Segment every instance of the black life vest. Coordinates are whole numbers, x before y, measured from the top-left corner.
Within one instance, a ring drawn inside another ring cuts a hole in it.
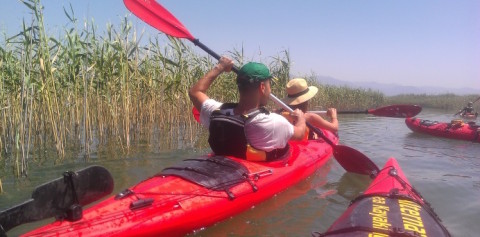
[[[470,113],[470,114],[474,113],[474,108],[472,107],[466,107],[462,110],[464,110],[464,113],[462,114]]]
[[[229,156],[246,159],[247,148],[248,142],[246,138],[244,127],[246,122],[252,119],[257,115],[261,113],[269,114],[269,111],[263,107],[257,109],[245,115],[234,115],[233,110],[237,105],[237,103],[225,103],[217,110],[213,111],[210,117],[209,133],[209,137],[208,141],[212,150],[216,155]],[[284,157],[288,152],[289,148],[288,143],[285,148],[275,149],[269,152],[261,151],[266,153],[266,160],[268,161]]]

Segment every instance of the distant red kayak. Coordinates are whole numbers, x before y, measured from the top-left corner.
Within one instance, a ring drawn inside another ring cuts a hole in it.
[[[181,236],[211,225],[242,212],[282,191],[308,177],[329,160],[333,152],[332,147],[322,139],[309,141],[290,142],[290,151],[285,158],[268,162],[254,162],[236,158],[219,156],[211,157],[204,156],[186,160],[176,166],[167,168],[155,176],[139,183],[120,193],[85,210],[82,218],[76,221],[58,220],[52,223],[27,233],[23,236],[160,236]],[[338,138],[326,130],[324,134],[337,144]]]
[[[479,125],[475,125],[474,123],[463,123],[463,122],[455,124],[435,121],[425,120],[417,118],[406,118],[405,123],[412,131],[416,132],[423,133],[435,136],[447,138],[465,140],[475,142],[480,142],[480,134]]]
[[[425,236],[438,237],[451,236],[431,207],[409,183],[397,162],[394,158],[390,158],[381,171],[364,193],[355,199],[348,208],[332,225],[325,233],[314,232],[314,236],[347,236],[370,237],[397,236],[406,237]]]

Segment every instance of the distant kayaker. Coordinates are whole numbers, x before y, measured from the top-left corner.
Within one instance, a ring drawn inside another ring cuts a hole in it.
[[[288,152],[288,143],[289,139],[301,140],[306,129],[304,114],[301,110],[297,109],[292,112],[292,116],[297,118],[293,125],[281,115],[270,112],[264,108],[268,101],[271,90],[271,82],[272,76],[268,68],[260,63],[250,62],[241,67],[236,80],[239,92],[239,103],[222,103],[208,97],[206,92],[214,80],[223,72],[230,72],[234,63],[230,58],[221,57],[217,65],[201,78],[189,91],[190,98],[194,106],[200,113],[200,123],[209,130],[209,143],[215,155],[228,155],[251,160],[271,160],[282,156]]]
[[[287,96],[282,100],[287,104],[294,109],[298,109],[302,110],[305,114],[305,119],[315,127],[327,129],[333,132],[338,132],[338,127],[337,112],[335,108],[329,108],[327,111],[327,116],[331,118],[331,121],[329,121],[317,114],[307,112],[309,103],[309,100],[313,98],[318,92],[318,88],[314,86],[308,86],[306,80],[302,78],[294,78],[288,82],[286,88]],[[313,133],[310,133],[308,137],[313,138]]]
[[[473,102],[468,102],[466,107],[465,107],[461,110],[454,115],[456,115],[460,114],[462,116],[469,115],[473,115],[477,113],[474,110],[473,106]]]

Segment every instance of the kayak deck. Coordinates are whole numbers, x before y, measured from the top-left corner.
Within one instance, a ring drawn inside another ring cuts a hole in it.
[[[159,175],[143,181],[121,193],[85,210],[81,219],[74,222],[59,220],[25,234],[24,236],[100,236],[111,235],[134,236],[182,236],[195,230],[206,227],[246,210],[282,191],[309,176],[328,161],[332,154],[332,147],[321,139],[312,141],[290,142],[290,155],[283,159],[270,162],[252,162],[231,157],[224,158],[242,165],[248,171],[242,180],[237,180],[237,184],[223,189],[207,188],[179,177]],[[328,132],[324,133],[337,144],[339,138]],[[211,159],[205,156],[198,159]]]

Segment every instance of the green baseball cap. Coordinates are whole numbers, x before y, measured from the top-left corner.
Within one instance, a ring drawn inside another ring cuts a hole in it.
[[[272,76],[269,70],[264,64],[253,62],[249,62],[240,68],[237,79],[237,84],[252,84],[252,83],[264,81],[273,77]]]

